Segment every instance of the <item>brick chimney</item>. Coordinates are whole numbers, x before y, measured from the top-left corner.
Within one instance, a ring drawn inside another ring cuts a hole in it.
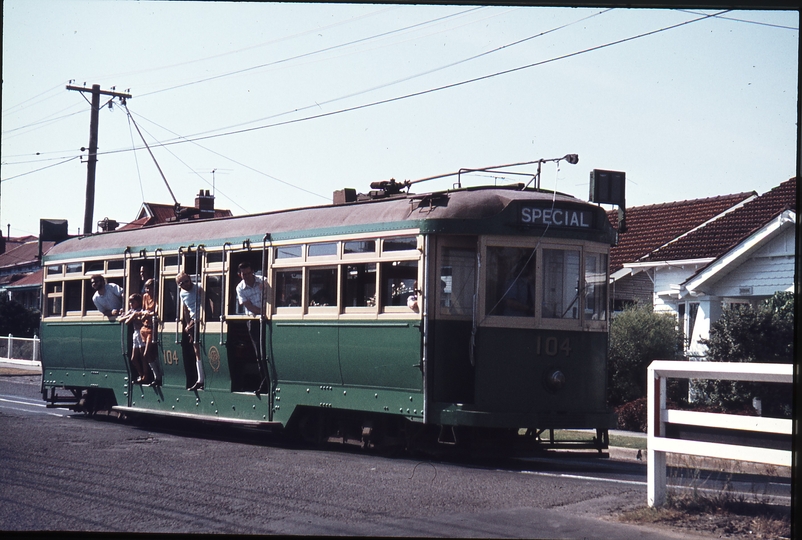
[[[205,190],[201,189],[195,199],[195,206],[200,212],[197,219],[206,219],[213,218],[215,214],[214,205],[215,196],[209,194],[209,190]]]

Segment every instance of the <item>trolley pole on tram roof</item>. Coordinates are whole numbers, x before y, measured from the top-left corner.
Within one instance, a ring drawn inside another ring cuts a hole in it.
[[[100,95],[130,99],[131,95],[126,93],[116,92],[112,90],[101,90],[99,85],[96,84],[89,88],[67,85],[65,89],[83,92],[91,92],[92,96],[91,103],[90,131],[89,150],[87,165],[87,173],[86,196],[83,234],[91,234],[94,229],[93,224],[93,217],[98,140],[98,131],[100,100]]]

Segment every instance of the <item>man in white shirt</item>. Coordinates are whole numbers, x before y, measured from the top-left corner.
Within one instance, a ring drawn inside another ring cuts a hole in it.
[[[260,318],[255,320],[248,320],[247,324],[254,350],[261,379],[259,386],[255,393],[258,395],[268,390],[268,380],[267,371],[262,352],[261,335],[261,326],[260,322],[264,307],[263,292],[267,285],[264,281],[263,277],[255,275],[249,263],[243,261],[238,267],[238,274],[241,280],[236,289],[238,302],[244,307],[247,315]]]
[[[90,277],[90,283],[95,292],[92,298],[97,309],[104,315],[108,317],[120,315],[123,305],[123,297],[124,291],[119,285],[112,283],[107,283],[103,275],[97,274]]]
[[[198,318],[200,313],[201,302],[203,301],[203,291],[200,285],[193,284],[190,276],[181,271],[176,277],[176,282],[180,289],[180,297],[189,314],[189,322],[185,324],[184,331],[193,347],[195,355],[197,372],[198,378],[196,384],[186,389],[191,391],[204,390],[205,382],[205,376],[203,368],[198,334],[200,330]]]

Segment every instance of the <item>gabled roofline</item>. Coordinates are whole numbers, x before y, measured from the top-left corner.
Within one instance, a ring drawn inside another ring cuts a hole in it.
[[[648,253],[642,256],[638,260],[640,261],[645,259],[664,248],[682,239],[695,231],[700,229],[722,218],[728,214],[740,208],[749,202],[754,200],[759,197],[753,190],[752,195],[728,208],[704,222],[686,231],[678,236],[655,248]]]
[[[610,275],[611,283],[630,275],[635,275],[642,272],[656,268],[661,268],[682,266],[689,265],[698,265],[700,264],[707,265],[716,259],[712,257],[706,257],[702,258],[698,258],[667,261],[649,261],[628,263],[624,263],[624,267]]]
[[[732,265],[739,262],[764,245],[769,240],[775,236],[788,224],[796,224],[796,212],[792,210],[785,210],[723,255],[717,258],[709,265],[701,269],[687,280],[681,284],[681,297],[700,294],[699,288],[707,284],[715,283],[720,277],[727,274],[727,269]]]

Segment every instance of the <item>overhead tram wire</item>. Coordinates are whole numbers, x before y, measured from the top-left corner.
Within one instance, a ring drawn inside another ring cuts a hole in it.
[[[41,171],[47,169],[61,165],[80,158],[82,156],[78,155],[64,160],[58,163],[53,164],[30,171],[13,176],[0,180],[0,182],[6,182],[14,179]]]
[[[215,188],[217,192],[239,208],[246,214],[249,212],[228,195],[218,188]],[[168,148],[164,146],[164,149],[189,170],[197,174],[192,168],[191,166],[184,161]],[[143,118],[164,130],[177,135],[176,133],[145,118],[140,115],[140,118]],[[210,152],[217,153],[200,145],[196,145],[203,149]],[[198,175],[203,181],[209,184],[208,180],[199,175]],[[151,133],[145,130],[153,139],[157,139]],[[221,157],[231,160],[231,159],[224,156]],[[277,179],[275,180],[282,182],[281,180]],[[290,184],[293,188],[298,186],[293,186]],[[131,115],[130,111],[127,112]],[[135,151],[137,148],[134,148]]]
[[[260,69],[323,53],[394,34],[430,24],[485,8],[487,6],[478,6],[462,12],[441,17],[418,23],[401,28],[336,45],[267,63],[209,77],[142,94],[138,96],[140,98],[163,92],[211,81]]]
[[[169,192],[174,202],[176,214],[180,208],[180,205],[175,196],[163,172],[151,150],[144,138],[136,123],[133,119],[124,100],[121,103],[126,110],[129,119],[133,124],[140,136],[144,144],[152,158],[159,172],[162,177]]]
[[[177,140],[160,143],[164,146],[205,140],[232,135],[248,133],[265,129],[300,123],[306,121],[329,117],[421,96],[470,84],[552,63],[625,43],[671,30],[714,17],[721,14],[730,12],[732,10],[723,10],[713,14],[709,14],[693,19],[647,32],[588,48],[517,67],[425,90],[364,104],[310,116],[217,134],[198,136],[191,136]],[[111,150],[105,154],[118,153],[124,150]]]
[[[202,149],[258,174],[309,194],[326,200],[330,198],[320,194],[273,176],[218,152],[202,145],[194,141],[187,141],[192,143]],[[177,133],[151,120],[139,115],[142,118],[162,129],[180,137]],[[234,204],[247,213],[247,211],[230,197],[217,188],[220,193]],[[186,165],[186,164],[173,154],[180,161]]]
[[[254,120],[195,134],[195,136],[211,133],[225,129],[230,129],[280,117],[329,104],[361,95],[391,86],[453,67],[503,50],[582,22],[613,10],[610,8],[534,35],[501,46],[491,50],[422,72],[377,86],[335,98],[287,111]]]

